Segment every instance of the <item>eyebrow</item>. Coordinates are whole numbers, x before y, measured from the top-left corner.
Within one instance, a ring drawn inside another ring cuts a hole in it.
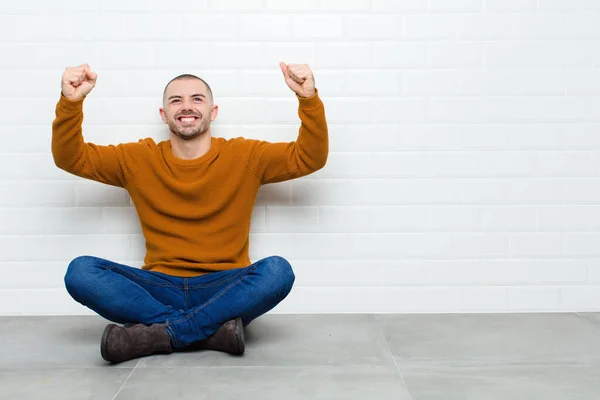
[[[203,94],[201,93],[197,93],[199,94],[194,94],[189,97],[202,97],[206,99],[206,96]],[[179,95],[174,95],[172,96],[171,96],[167,99],[169,100],[177,98],[181,99],[183,97]]]

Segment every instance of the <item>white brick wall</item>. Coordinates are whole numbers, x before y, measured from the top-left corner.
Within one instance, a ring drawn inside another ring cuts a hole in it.
[[[330,123],[331,153],[327,167],[311,176],[261,188],[253,217],[251,259],[277,254],[288,257],[298,274],[295,291],[273,312],[507,312],[600,310],[600,0],[200,0],[185,3],[141,0],[51,1],[0,2],[0,106],[3,111],[0,127],[0,315],[90,313],[69,298],[62,284],[67,262],[80,254],[90,254],[140,266],[144,245],[137,217],[126,191],[71,176],[54,166],[50,152],[51,125],[64,67],[88,62],[99,75],[98,86],[86,102],[85,139],[102,145],[152,136],[161,141],[168,136],[158,114],[162,89],[171,77],[187,71],[209,80],[221,110],[213,132],[220,137],[244,136],[274,141],[293,141],[298,131],[297,104],[281,78],[277,62],[307,63],[313,68]]]

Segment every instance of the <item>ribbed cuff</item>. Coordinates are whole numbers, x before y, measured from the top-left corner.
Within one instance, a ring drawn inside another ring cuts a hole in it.
[[[318,89],[315,88],[315,94],[312,96],[307,98],[296,95],[299,100],[299,104],[301,108],[306,109],[314,109],[319,107],[323,104],[320,98],[318,93]]]
[[[73,113],[82,112],[83,108],[83,102],[85,98],[85,96],[83,99],[76,101],[72,101],[68,100],[61,92],[60,98],[58,104],[58,108],[62,111],[66,112],[67,113]]]

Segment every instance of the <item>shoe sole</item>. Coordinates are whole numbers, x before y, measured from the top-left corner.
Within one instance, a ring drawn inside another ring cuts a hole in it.
[[[101,340],[101,348],[100,350],[102,358],[106,361],[112,362],[110,361],[113,361],[109,359],[107,354],[106,353],[106,344],[108,336],[110,333],[116,326],[115,324],[108,324],[104,330]]]
[[[239,354],[243,354],[245,351],[245,338],[243,325],[241,317],[237,317],[235,323],[236,321],[236,334],[237,346],[239,350]]]

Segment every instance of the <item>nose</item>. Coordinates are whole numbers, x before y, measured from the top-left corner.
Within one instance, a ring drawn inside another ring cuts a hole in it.
[[[182,109],[185,110],[192,110],[193,106],[193,102],[191,100],[185,99],[182,102]]]

